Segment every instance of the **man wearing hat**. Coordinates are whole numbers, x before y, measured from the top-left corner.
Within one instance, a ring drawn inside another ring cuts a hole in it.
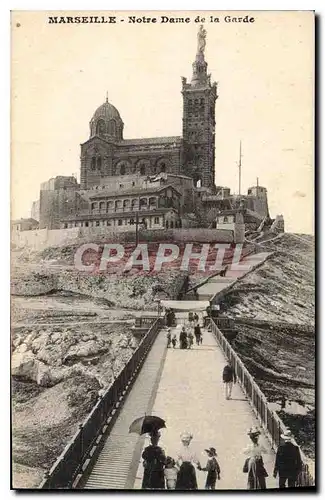
[[[198,466],[198,470],[202,471],[206,471],[208,472],[206,480],[205,489],[210,490],[215,490],[216,482],[218,478],[220,481],[220,467],[217,461],[216,456],[217,456],[215,447],[211,447],[205,450],[208,456],[208,460],[205,468],[200,467],[202,466]]]
[[[299,448],[293,444],[291,432],[287,429],[281,436],[283,442],[279,446],[276,455],[274,470],[273,475],[276,479],[277,473],[279,476],[279,488],[285,488],[287,482],[289,488],[294,488],[296,484],[298,476],[302,468],[302,463]]]

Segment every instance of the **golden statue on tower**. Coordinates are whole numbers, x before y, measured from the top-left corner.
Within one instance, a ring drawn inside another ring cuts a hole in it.
[[[204,28],[203,25],[200,25],[200,28],[197,35],[197,55],[204,55],[204,52],[206,44],[206,38],[207,32]]]

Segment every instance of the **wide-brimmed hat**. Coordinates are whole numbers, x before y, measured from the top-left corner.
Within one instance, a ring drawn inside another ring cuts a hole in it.
[[[211,448],[205,449],[206,452],[211,454],[213,456],[217,456],[216,449],[213,447],[209,447]]]
[[[249,435],[247,436],[257,436],[261,434],[260,430],[256,427],[251,427],[253,428],[250,428],[247,434]]]
[[[180,435],[181,441],[190,441],[193,437],[194,436],[190,433],[191,432],[185,431]]]
[[[290,430],[286,430],[282,435],[281,433],[281,438],[285,441],[291,441],[293,437]]]

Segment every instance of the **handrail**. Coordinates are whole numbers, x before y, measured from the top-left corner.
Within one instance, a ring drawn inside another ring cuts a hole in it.
[[[83,464],[106,423],[125,395],[127,390],[136,377],[162,325],[162,318],[156,318],[155,322],[150,327],[147,333],[143,338],[135,352],[132,355],[127,363],[121,370],[112,384],[99,399],[93,408],[79,428],[49,471],[45,474],[45,478],[39,486],[39,489],[71,489],[75,479],[82,469]]]
[[[226,339],[213,320],[211,320],[212,331],[217,341],[223,352],[234,368],[237,377],[245,394],[248,398],[255,413],[260,423],[271,443],[272,448],[277,449],[280,443],[281,434],[288,429],[280,418],[269,406],[265,396],[247,369],[242,361]],[[292,442],[298,446],[303,464],[302,470],[297,479],[297,486],[301,487],[310,486],[314,486],[315,483],[313,475],[310,470],[311,461],[305,456],[293,438]]]

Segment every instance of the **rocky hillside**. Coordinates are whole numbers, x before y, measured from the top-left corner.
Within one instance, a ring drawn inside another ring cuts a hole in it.
[[[315,375],[315,342],[314,321],[315,299],[314,264],[314,242],[311,236],[286,234],[272,242],[263,244],[261,249],[274,252],[264,265],[240,281],[227,293],[222,306],[227,315],[235,319],[238,334],[232,345],[239,354],[269,400],[274,403],[274,408],[280,411],[281,405],[285,405],[280,414],[286,424],[290,426],[303,450],[310,456],[314,457]]]
[[[47,249],[47,256],[21,249],[13,252],[11,292],[12,296],[11,310],[12,324],[12,407],[13,423],[12,427],[13,445],[13,483],[15,487],[31,488],[38,485],[44,473],[54,462],[96,401],[99,392],[110,385],[114,377],[126,363],[139,343],[132,335],[133,318],[144,310],[157,310],[157,298],[175,298],[183,285],[186,274],[171,270],[165,273],[145,275],[135,269],[128,273],[82,273],[77,271],[69,263],[76,248],[60,249]]]

